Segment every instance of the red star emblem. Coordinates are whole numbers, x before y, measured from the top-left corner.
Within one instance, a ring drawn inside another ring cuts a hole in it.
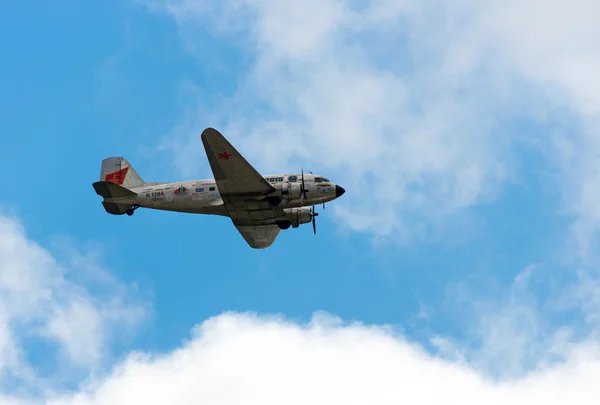
[[[234,155],[227,153],[229,152],[223,152],[225,153],[220,153],[218,154],[218,158],[221,159],[230,160],[228,159]]]

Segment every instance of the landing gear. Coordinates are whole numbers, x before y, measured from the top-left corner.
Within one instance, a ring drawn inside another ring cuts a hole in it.
[[[280,229],[284,230],[288,229],[292,225],[290,221],[278,221],[277,224]]]
[[[141,206],[137,204],[136,204],[134,205],[126,211],[126,212],[128,216],[132,216],[133,215],[135,210]]]
[[[280,197],[270,197],[266,198],[266,200],[271,206],[276,206],[280,204],[282,200]]]

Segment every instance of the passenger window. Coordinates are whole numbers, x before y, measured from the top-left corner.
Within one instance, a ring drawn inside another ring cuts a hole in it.
[[[215,187],[209,187],[209,191],[215,191]]]

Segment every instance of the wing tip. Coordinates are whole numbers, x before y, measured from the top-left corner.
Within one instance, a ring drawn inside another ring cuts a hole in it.
[[[274,224],[266,225],[236,225],[234,221],[234,225],[243,238],[252,249],[266,249],[272,246],[280,233],[280,229]],[[260,231],[264,229],[264,233]]]
[[[207,127],[207,128],[203,130],[201,134],[201,138],[205,139],[208,136],[213,135],[217,135],[222,136],[222,135],[219,131],[212,127]]]

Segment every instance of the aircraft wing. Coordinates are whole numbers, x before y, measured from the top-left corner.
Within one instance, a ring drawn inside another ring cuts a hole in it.
[[[250,196],[265,195],[275,191],[274,187],[266,181],[226,139],[223,135],[213,128],[206,128],[202,133],[201,138],[219,191],[222,196]]]
[[[242,236],[251,247],[257,249],[262,249],[270,247],[280,233],[280,228],[276,225],[257,225],[253,226],[239,225],[235,226]]]
[[[257,249],[270,247],[280,232],[280,228],[275,224],[277,218],[285,215],[281,208],[273,207],[265,201],[257,200],[252,198],[276,191],[274,187],[265,180],[225,138],[222,134],[212,128],[208,128],[203,131],[201,138],[224,205],[233,223],[242,236],[251,247]]]

